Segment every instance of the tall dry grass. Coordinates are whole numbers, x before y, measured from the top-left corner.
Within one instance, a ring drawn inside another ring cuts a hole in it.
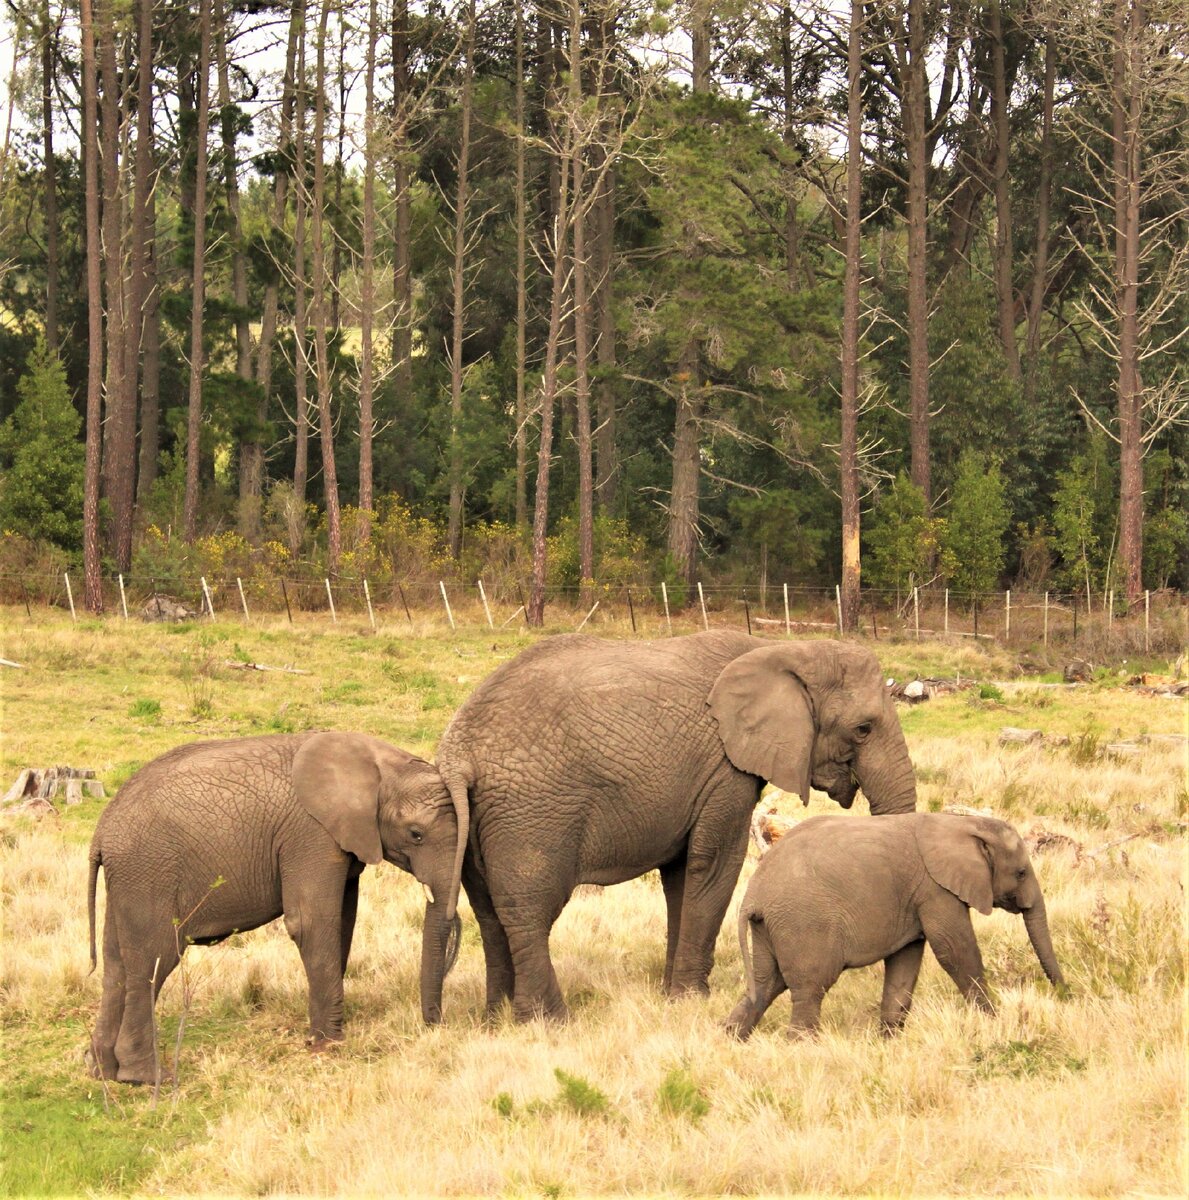
[[[720,935],[710,1000],[661,998],[665,907],[655,875],[605,890],[581,888],[554,928],[554,960],[573,1015],[565,1026],[483,1022],[483,954],[465,905],[463,951],[445,989],[446,1025],[424,1030],[416,998],[422,895],[411,879],[388,867],[366,871],[347,993],[347,1042],[337,1052],[313,1057],[304,1048],[306,990],[298,956],[279,924],[188,954],[161,998],[162,1044],[169,1058],[180,1015],[186,1016],[176,1092],[166,1089],[161,1121],[198,1113],[205,1121],[143,1153],[136,1190],[151,1194],[544,1195],[618,1194],[1181,1195],[1185,1190],[1185,751],[1155,743],[1131,759],[1102,752],[1115,726],[1137,733],[1133,699],[1102,690],[1095,700],[1103,733],[1057,750],[997,746],[999,724],[1082,728],[1081,701],[1061,693],[1043,707],[994,709],[963,696],[929,702],[904,718],[921,781],[921,807],[986,807],[1043,842],[1034,855],[1072,997],[1062,1002],[1045,982],[1017,917],[973,917],[1000,1009],[993,1018],[969,1010],[929,954],[907,1029],[892,1041],[878,1038],[879,969],[848,972],[826,998],[823,1034],[813,1041],[786,1041],[787,999],[778,1001],[745,1046],[719,1030],[743,983],[731,912]],[[0,825],[0,897],[4,906],[0,993],[7,1053],[20,1064],[24,1045],[62,1047],[54,1062],[23,1062],[29,1076],[72,1091],[80,1108],[104,1103],[84,1074],[83,1037],[53,1040],[52,1031],[92,1017],[101,985],[86,963],[86,824],[66,818]],[[181,675],[161,693],[167,722],[148,736],[172,742],[275,708],[287,690],[330,724],[356,713],[376,733],[447,717],[449,706],[424,712],[419,697],[490,669],[493,653],[417,644],[366,668],[299,643],[316,679],[215,679],[214,718],[186,716]],[[46,642],[78,689],[131,657],[126,646],[88,635],[74,652],[66,636]],[[367,687],[391,687],[384,660],[424,675],[391,698],[402,709],[381,729],[374,710],[329,700],[357,668]],[[112,1123],[131,1123],[152,1104],[147,1091],[111,1085]],[[1152,731],[1177,727],[1185,712],[1151,703],[1142,719]],[[266,662],[297,652],[283,639],[245,648]],[[102,739],[91,734],[91,750],[113,762],[138,756]],[[22,731],[24,749],[54,744],[52,728]],[[127,695],[149,694],[150,651]],[[832,810],[823,798],[807,810],[777,797],[791,817]],[[87,729],[70,727],[69,739],[87,743]]]

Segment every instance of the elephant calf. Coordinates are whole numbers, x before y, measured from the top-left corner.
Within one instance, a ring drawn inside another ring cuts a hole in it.
[[[926,941],[968,1001],[993,1012],[968,908],[988,914],[993,906],[1022,915],[1033,947],[1050,982],[1064,989],[1064,979],[1053,953],[1043,896],[1022,840],[1013,827],[998,819],[947,814],[916,813],[865,818],[822,815],[803,822],[779,840],[760,862],[748,886],[739,912],[739,935],[748,989],[729,1017],[727,1030],[746,1039],[776,997],[787,988],[793,997],[790,1036],[816,1030],[823,998],[843,970],[885,961],[881,1022],[885,1034],[897,1031],[908,1015]]]
[[[104,868],[107,900],[103,939],[104,973],[101,1007],[92,1040],[95,1074],[128,1082],[151,1082],[157,1074],[152,1035],[152,1012],[156,997],[189,943],[209,945],[282,916],[299,949],[308,980],[310,1025],[314,1048],[342,1038],[343,980],[355,923],[359,876],[366,865],[385,859],[414,874],[426,887],[429,913],[450,907],[450,887],[462,853],[452,801],[434,766],[378,739],[355,733],[315,732],[199,743],[176,748],[139,769],[101,814],[90,848],[89,910],[92,969],[95,964],[95,903],[98,871]],[[458,918],[452,910],[438,924],[452,931],[456,951]]]

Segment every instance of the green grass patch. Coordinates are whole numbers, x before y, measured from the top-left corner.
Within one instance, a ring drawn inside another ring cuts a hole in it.
[[[657,1100],[660,1111],[668,1117],[688,1120],[697,1123],[710,1112],[710,1102],[687,1068],[682,1066],[673,1068],[667,1073],[658,1090]]]

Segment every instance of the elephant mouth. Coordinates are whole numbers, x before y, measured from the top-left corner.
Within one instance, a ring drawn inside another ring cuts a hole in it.
[[[852,776],[848,779],[831,784],[824,788],[829,797],[844,809],[849,809],[852,805],[859,789],[858,781]]]

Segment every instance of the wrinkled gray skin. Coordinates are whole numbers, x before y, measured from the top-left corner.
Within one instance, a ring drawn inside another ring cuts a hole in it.
[[[993,906],[1022,915],[1033,947],[1050,982],[1064,990],[1064,979],[1053,952],[1043,896],[1023,842],[1013,827],[997,819],[938,813],[919,813],[878,819],[821,816],[804,821],[779,840],[762,859],[749,884],[739,912],[739,932],[748,990],[731,1014],[726,1028],[745,1039],[777,996],[789,989],[792,999],[790,1037],[818,1028],[822,998],[844,970],[884,960],[885,971],[880,1023],[885,1034],[897,1031],[908,1015],[926,941],[968,1002],[993,1012],[968,908],[989,914]]]
[[[457,819],[435,767],[375,738],[353,733],[316,732],[207,742],[179,747],[150,762],[130,779],[101,814],[91,846],[89,896],[92,967],[95,963],[95,901],[98,870],[104,869],[107,901],[103,940],[104,971],[102,1003],[92,1041],[95,1073],[131,1083],[155,1080],[151,1014],[156,996],[188,944],[212,944],[280,917],[298,947],[308,979],[312,1047],[342,1039],[343,980],[355,922],[359,877],[365,865],[386,859],[415,875],[434,896],[426,911],[444,910],[457,864]]]
[[[664,987],[668,993],[706,992],[715,941],[745,854],[750,816],[766,779],[807,799],[811,784],[849,808],[860,785],[876,814],[914,809],[915,781],[902,732],[873,654],[859,646],[831,641],[771,642],[727,631],[643,643],[565,635],[540,642],[491,674],[459,710],[440,742],[436,762],[460,812],[470,807],[469,843],[462,880],[480,925],[486,959],[488,1012],[510,997],[517,1020],[566,1015],[549,954],[549,931],[578,884],[617,884],[659,867],[669,917]],[[441,1012],[441,962],[422,1005],[431,1018]]]

